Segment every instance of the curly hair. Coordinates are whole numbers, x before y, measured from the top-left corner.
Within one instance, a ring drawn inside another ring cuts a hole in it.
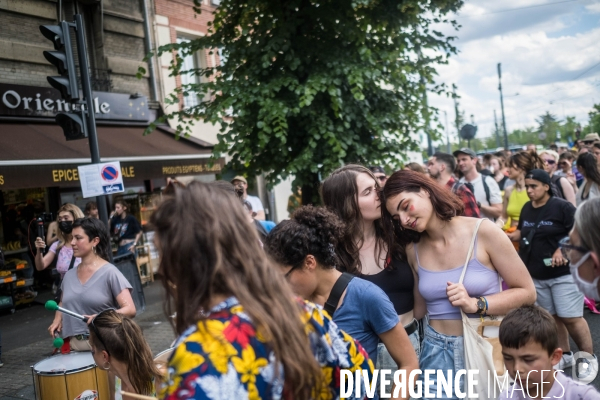
[[[339,241],[345,233],[345,226],[335,213],[323,207],[314,207],[309,205],[301,207],[294,212],[290,220],[283,221],[270,232],[265,241],[264,248],[274,261],[282,265],[297,268],[301,266],[308,255],[313,255],[319,264],[326,268],[334,268],[339,262],[335,249]]]

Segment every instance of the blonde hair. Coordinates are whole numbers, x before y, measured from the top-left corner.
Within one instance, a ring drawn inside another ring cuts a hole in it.
[[[540,157],[545,154],[547,154],[553,157],[556,162],[558,162],[559,158],[559,154],[555,151],[548,149],[549,150],[544,150],[539,153]]]
[[[73,222],[80,218],[84,218],[85,216],[81,209],[77,206],[73,204],[69,203],[65,203],[57,212],[57,220],[56,218],[57,226],[59,223],[59,217],[60,213],[64,212],[68,212],[74,217]],[[57,229],[57,235],[59,242],[57,246],[57,250],[66,244],[66,239],[62,232],[58,225]]]

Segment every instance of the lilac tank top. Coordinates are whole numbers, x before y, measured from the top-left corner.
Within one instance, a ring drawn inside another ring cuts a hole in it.
[[[461,316],[460,308],[452,306],[446,294],[447,282],[458,283],[463,269],[463,266],[444,271],[433,271],[423,268],[420,264],[416,242],[414,246],[418,268],[419,282],[418,286],[420,293],[425,300],[428,313],[430,319],[459,320]],[[474,244],[473,258],[469,261],[463,284],[468,293],[472,297],[477,297],[491,295],[500,292],[499,278],[498,273],[489,269],[480,263],[477,259],[477,237]],[[468,314],[469,317],[477,317],[479,314]]]

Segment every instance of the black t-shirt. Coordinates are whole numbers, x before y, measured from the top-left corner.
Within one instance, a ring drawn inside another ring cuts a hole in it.
[[[543,280],[555,278],[570,274],[568,264],[560,267],[547,267],[544,263],[544,259],[552,258],[553,253],[558,249],[558,242],[568,235],[574,224],[574,216],[576,209],[571,203],[559,198],[551,197],[545,205],[538,208],[534,208],[531,202],[526,203],[522,209],[520,216],[518,228],[521,233],[521,238],[525,238],[534,227],[536,221],[540,221],[537,225],[538,227],[530,244],[531,248],[526,266],[533,278]],[[524,257],[521,250],[520,255],[523,260]]]
[[[410,265],[405,261],[394,258],[391,261],[391,265],[380,272],[372,275],[367,275],[361,274],[360,277],[376,285],[380,288],[387,294],[395,309],[398,315],[403,314],[414,309],[414,292],[413,292],[415,281]]]
[[[141,227],[138,221],[133,215],[127,214],[124,219],[117,215],[113,216],[110,223],[111,229],[111,235],[119,240],[124,239],[135,239],[136,235],[141,231]]]

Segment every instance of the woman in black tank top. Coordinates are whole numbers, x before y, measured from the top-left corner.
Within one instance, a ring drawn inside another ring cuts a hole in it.
[[[347,225],[346,235],[337,247],[336,251],[342,262],[341,269],[356,275],[377,285],[386,293],[392,302],[404,326],[418,357],[419,353],[419,332],[414,310],[414,287],[415,280],[413,272],[406,260],[403,249],[395,240],[393,233],[384,231],[381,221],[381,205],[379,199],[380,186],[372,172],[367,168],[360,165],[350,164],[336,170],[323,182],[322,191],[323,204],[336,213]],[[385,347],[380,343],[376,368],[398,369]],[[417,313],[417,318],[422,318],[424,310]]]

